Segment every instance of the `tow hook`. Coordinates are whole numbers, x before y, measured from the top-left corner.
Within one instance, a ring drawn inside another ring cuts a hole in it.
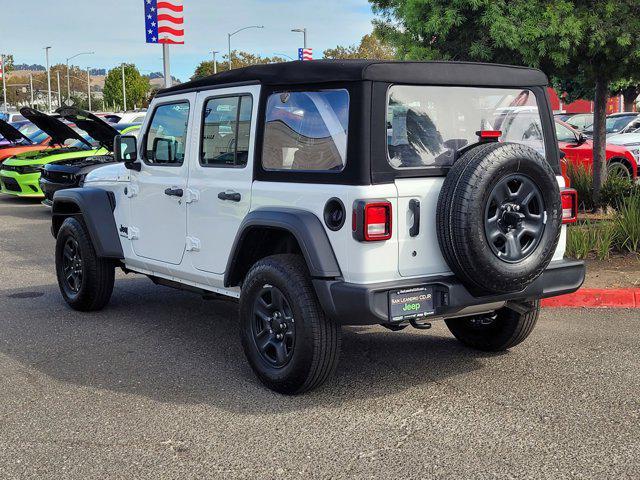
[[[413,319],[414,320],[410,320],[410,324],[415,328],[421,330],[426,330],[431,328],[432,327],[431,323],[419,323],[417,320]]]

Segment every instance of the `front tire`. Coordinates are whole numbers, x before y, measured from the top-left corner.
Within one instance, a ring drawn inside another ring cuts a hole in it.
[[[270,389],[285,394],[299,394],[320,386],[334,372],[338,360],[340,344],[340,326],[325,315],[317,299],[305,262],[299,255],[284,254],[271,256],[258,261],[250,270],[243,285],[240,300],[241,339],[244,351],[251,367],[260,380]]]
[[[101,310],[109,302],[113,290],[115,274],[115,267],[112,261],[98,257],[88,234],[82,222],[75,218],[70,217],[64,221],[57,235],[55,260],[57,277],[60,292],[67,303],[71,308],[81,311],[94,311]]]
[[[540,301],[535,301],[522,304],[526,311],[520,312],[505,307],[492,314],[463,318],[445,320],[447,326],[451,332],[460,342],[469,347],[480,350],[493,352],[506,350],[515,346],[524,341],[533,330],[539,316],[540,308]]]

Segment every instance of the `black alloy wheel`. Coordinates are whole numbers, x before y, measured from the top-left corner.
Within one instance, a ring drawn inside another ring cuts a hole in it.
[[[500,179],[492,190],[487,203],[485,213],[485,233],[491,249],[496,256],[503,261],[510,263],[517,263],[528,257],[537,247],[544,233],[545,225],[545,207],[542,194],[538,186],[527,176],[519,174],[513,174]]]
[[[268,284],[263,286],[254,303],[252,329],[253,339],[260,356],[266,363],[275,368],[282,368],[288,364],[293,354],[295,345],[295,321],[291,307],[284,295],[277,287]]]
[[[72,237],[68,237],[63,248],[62,265],[64,287],[72,294],[78,294],[82,286],[83,272],[83,263],[79,245],[76,239]]]

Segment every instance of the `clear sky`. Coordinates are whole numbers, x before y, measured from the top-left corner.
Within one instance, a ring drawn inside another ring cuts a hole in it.
[[[185,82],[201,60],[211,58],[211,51],[215,49],[225,53],[227,49],[227,34],[248,25],[264,25],[264,29],[241,32],[232,38],[232,48],[266,56],[282,53],[296,58],[297,48],[302,46],[302,34],[290,33],[291,28],[307,27],[309,46],[314,48],[314,54],[318,59],[324,49],[356,43],[365,34],[370,32],[373,17],[368,0],[184,0],[186,42],[185,46],[172,46],[172,74]],[[66,58],[82,51],[95,51],[95,55],[79,57],[71,62],[81,67],[110,68],[123,62],[135,62],[143,73],[162,70],[161,45],[145,45],[144,28],[144,0],[0,0],[2,19],[0,30],[0,52],[14,55],[16,63],[45,64],[43,46],[53,46],[50,52],[52,64],[65,62]]]

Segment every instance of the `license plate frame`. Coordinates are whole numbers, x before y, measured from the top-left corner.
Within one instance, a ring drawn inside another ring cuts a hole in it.
[[[435,314],[434,299],[434,286],[420,286],[403,289],[389,291],[388,296],[389,321],[395,323],[427,317]]]

